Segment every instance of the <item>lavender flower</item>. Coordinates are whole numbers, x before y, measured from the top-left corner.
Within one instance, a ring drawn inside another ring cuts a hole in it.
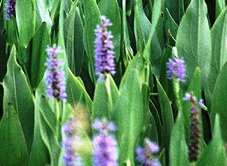
[[[145,147],[143,148],[140,146],[137,147],[136,152],[137,156],[137,160],[139,161],[146,166],[160,166],[160,164],[157,158],[155,158],[155,154],[159,151],[159,146],[153,142],[149,141],[151,140],[146,139],[145,142]]]
[[[177,56],[177,52],[176,47],[173,47],[173,53],[174,57],[173,59],[169,59],[169,62],[165,63],[167,64],[168,71],[167,69],[167,78],[171,80],[174,78],[177,78],[179,81],[184,82],[185,82],[186,72],[185,74],[186,70],[185,63],[183,57],[182,58],[178,58]]]
[[[6,16],[5,14],[6,20],[10,20],[13,18],[11,17],[16,17],[15,7],[16,3],[16,0],[7,0],[7,2],[6,2],[4,10],[6,10]]]
[[[99,132],[93,138],[94,151],[93,152],[93,160],[94,166],[118,166],[117,160],[118,156],[117,143],[114,136],[109,132],[117,131],[115,130],[117,129],[113,122],[108,122],[105,120],[100,121],[99,119],[96,119],[92,127]]]
[[[80,134],[77,129],[79,125],[77,121],[73,120],[69,120],[71,121],[67,121],[62,127],[62,132],[63,138],[62,143],[62,147],[65,152],[65,153],[62,158],[62,163],[66,165],[67,166],[83,166],[82,162],[82,158],[80,156],[77,151],[77,146],[78,148],[81,144],[80,145],[81,139]]]
[[[199,144],[200,146],[200,120],[199,115],[200,111],[198,107],[199,106],[205,107],[205,106],[202,99],[199,100],[199,103],[196,99],[196,98],[193,93],[186,93],[184,98],[182,99],[185,100],[190,100],[191,107],[190,110],[190,119],[191,117],[190,130],[189,147],[188,154],[190,163],[191,162],[196,161],[199,155],[200,149]]]
[[[58,67],[60,67],[64,65],[64,64],[61,59],[58,59],[57,54],[62,52],[61,48],[59,46],[53,45],[53,48],[49,47],[46,49],[47,53],[49,56],[45,64],[48,68],[45,75],[46,80],[47,92],[47,96],[49,97],[53,97],[57,99],[59,102],[59,100],[66,101],[65,82],[64,71]]]
[[[111,33],[107,31],[107,26],[111,26],[112,24],[109,19],[108,20],[105,16],[101,16],[101,21],[102,21],[101,25],[97,25],[95,32],[96,38],[94,44],[95,42],[95,57],[96,61],[95,65],[96,69],[96,75],[98,75],[99,76],[102,72],[102,74],[109,73],[113,75],[117,72],[115,72],[114,55],[114,50],[113,52],[114,47],[112,42],[111,40],[113,37]]]

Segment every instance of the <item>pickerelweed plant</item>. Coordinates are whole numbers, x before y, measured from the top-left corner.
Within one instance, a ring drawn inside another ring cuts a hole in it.
[[[212,1],[206,0],[101,0],[0,0],[0,143],[0,165],[9,166],[19,165],[28,166],[34,165],[41,166],[47,165],[54,166],[74,165],[97,166],[107,165],[132,166],[152,165],[173,166],[208,165],[227,166],[227,155],[225,146],[227,142],[227,92],[227,57],[226,27],[227,4],[225,0]]]

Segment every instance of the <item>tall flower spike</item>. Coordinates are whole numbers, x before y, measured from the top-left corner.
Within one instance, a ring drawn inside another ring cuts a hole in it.
[[[107,31],[107,26],[111,26],[112,24],[108,18],[104,16],[101,16],[101,21],[102,21],[101,25],[97,25],[95,32],[96,38],[94,44],[95,42],[95,58],[96,62],[95,63],[96,71],[96,75],[98,75],[99,76],[102,72],[102,74],[109,73],[113,75],[116,73],[115,71],[114,54],[114,50],[113,52],[114,47],[112,42],[111,40],[113,37],[111,33]]]
[[[118,166],[117,160],[118,158],[117,142],[116,141],[114,135],[111,134],[111,132],[116,131],[117,128],[116,127],[113,122],[107,122],[106,120],[102,120],[96,119],[92,127],[94,129],[98,131],[98,135],[97,133],[93,138],[94,151],[93,152],[93,162],[94,166]]]
[[[4,10],[6,10],[6,16],[5,14],[6,20],[10,20],[13,18],[11,17],[16,17],[15,7],[16,5],[16,0],[7,0],[7,2],[6,2]]]
[[[148,166],[161,166],[158,160],[155,156],[155,154],[159,151],[159,147],[156,143],[152,142],[148,139],[146,139],[145,142],[145,147],[143,148],[140,146],[137,147],[136,152],[137,156],[137,160],[143,164],[143,165]]]
[[[191,105],[190,114],[191,121],[190,126],[190,132],[189,143],[189,147],[188,154],[190,163],[191,162],[196,161],[199,155],[200,147],[200,125],[199,112],[200,114],[199,106],[204,106],[203,100],[201,98],[199,102],[198,102],[196,98],[193,94],[194,93],[186,93],[184,98],[182,99],[185,100],[190,100]]]
[[[177,50],[176,47],[173,47],[173,54],[174,58],[172,59],[168,59],[170,60],[166,63],[167,65],[168,70],[167,71],[167,78],[171,80],[174,78],[175,78],[182,82],[185,82],[186,72],[185,74],[186,70],[185,63],[183,57],[182,58],[178,58],[177,54]]]
[[[65,152],[63,156],[62,157],[62,163],[66,165],[67,166],[83,166],[82,159],[80,155],[78,154],[77,150],[78,146],[80,146],[81,139],[80,134],[77,129],[79,125],[77,121],[73,120],[68,120],[62,127],[62,134],[63,138],[62,143],[62,147]]]
[[[45,75],[46,80],[47,92],[47,96],[56,98],[57,100],[66,101],[66,93],[65,89],[66,89],[65,85],[65,81],[64,72],[60,67],[62,67],[64,64],[61,59],[58,59],[57,55],[58,53],[62,53],[62,49],[58,46],[54,45],[53,48],[49,47],[46,49],[47,53],[49,56],[45,64],[48,68]]]

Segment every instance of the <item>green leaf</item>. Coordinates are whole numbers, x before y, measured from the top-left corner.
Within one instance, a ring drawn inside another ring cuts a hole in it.
[[[204,0],[192,0],[186,11],[186,12],[182,19],[178,29],[176,44],[178,50],[179,56],[179,58],[183,56],[185,61],[186,67],[186,71],[188,82],[187,80],[188,84],[192,78],[196,66],[199,66],[201,70],[201,77],[202,85],[205,86],[207,82],[207,78],[209,73],[211,56],[211,41],[210,30],[207,18],[207,8],[205,3]]]
[[[218,75],[223,66],[227,60],[227,38],[225,34],[227,33],[227,28],[226,24],[227,18],[227,7],[219,16],[215,22],[211,30],[212,46],[212,53],[211,64],[210,73],[208,79],[208,88],[206,92],[208,96],[205,97],[208,97],[210,101],[213,93],[215,83]]]
[[[30,40],[34,34],[35,30],[36,16],[36,8],[35,1],[33,0],[28,0],[30,1],[24,0],[18,0],[16,4],[16,20],[19,33],[19,38],[20,44],[27,48],[28,45]]]
[[[161,5],[161,1],[156,1],[152,13],[152,19],[153,21],[151,25],[151,28],[148,40],[146,43],[145,47],[143,51],[143,56],[146,60],[146,61],[151,63],[151,71],[155,76],[159,77],[160,73],[160,56],[162,51],[161,48],[156,32],[156,30],[155,30],[157,26],[159,18],[160,18]],[[142,22],[141,25],[145,26],[144,22],[143,24]]]
[[[106,78],[98,78],[103,80],[97,82],[94,94],[94,97],[92,109],[92,120],[95,120],[96,118],[100,119],[104,118],[111,119],[113,112],[113,107],[118,97],[118,90],[116,85],[110,74],[106,75],[103,76]]]
[[[218,114],[220,118],[220,126],[222,131],[221,133],[223,141],[226,142],[227,140],[227,133],[226,131],[227,125],[226,121],[227,117],[226,111],[227,105],[227,95],[225,92],[225,90],[227,86],[227,63],[225,63],[217,78],[216,84],[215,85],[213,94],[211,102],[212,103],[210,113],[211,123],[211,127],[213,130],[214,132],[214,122],[216,114]]]
[[[92,105],[92,101],[89,96],[79,78],[75,77],[69,69],[68,74],[66,86],[67,100],[67,102],[72,105],[73,110],[76,115],[76,117],[80,119],[80,120],[83,124],[81,125],[84,125],[85,129],[84,129],[88,134],[89,136],[91,133],[91,118],[90,120],[91,115]]]
[[[46,122],[46,121],[43,116],[40,116],[40,120],[39,125],[40,132],[43,140],[46,145],[49,152],[50,153],[51,163],[52,166],[58,165],[58,159],[60,154],[60,150],[61,148],[57,138],[49,126]]]
[[[216,1],[215,5],[216,3],[215,10],[215,17],[218,18],[219,14],[221,14],[225,7],[225,0],[216,0]]]
[[[41,116],[39,110],[37,109],[35,109],[35,118],[34,133],[34,137],[32,146],[31,151],[29,158],[29,165],[32,166],[36,165],[38,166],[42,166],[47,164],[49,160],[49,155],[48,150],[44,142],[43,142],[39,127],[40,117]]]
[[[35,3],[36,3],[37,13],[36,12],[37,16],[36,15],[37,19],[37,25],[39,25],[45,22],[46,23],[48,28],[51,28],[52,24],[52,19],[51,21],[50,15],[49,13],[47,4],[44,4],[47,2],[44,0],[36,0]]]
[[[177,24],[172,17],[169,12],[167,8],[166,10],[166,15],[163,16],[165,16],[165,20],[167,20],[163,23],[165,23],[165,30],[168,42],[170,44],[173,46],[175,45],[175,41],[177,34],[178,26]]]
[[[166,7],[170,13],[175,21],[179,24],[183,15],[184,15],[184,0],[166,0],[164,1],[165,5],[165,9]]]
[[[28,156],[27,148],[26,144],[21,125],[19,119],[18,115],[12,105],[10,103],[5,107],[5,111],[1,121],[0,122],[0,143],[1,141],[0,148],[0,165],[25,165],[27,164]]]
[[[32,41],[30,45],[31,49],[31,81],[32,87],[36,89],[38,86],[44,75],[44,73],[46,69],[45,62],[47,58],[46,51],[47,45],[50,44],[50,37],[48,29],[46,23],[43,23],[36,32],[36,33],[32,39]]]
[[[144,120],[144,105],[143,96],[145,95],[142,91],[142,74],[144,71],[144,69],[140,61],[141,61],[140,57],[136,56],[128,67],[124,76],[121,82],[119,93],[120,94],[118,98],[114,107],[113,118],[114,122],[115,122],[118,129],[116,135],[118,143],[119,151],[119,164],[128,163],[134,164],[134,155],[133,157],[134,152],[135,144],[139,136],[142,131]]]
[[[44,95],[45,93],[46,87],[44,79],[43,79],[36,91],[36,100],[35,109],[38,122],[35,123],[39,123],[38,124],[37,128],[39,128],[41,137],[47,148],[48,149],[51,160],[51,164],[56,166],[58,162],[58,158],[60,154],[60,144],[58,141],[60,134],[60,122],[57,116],[57,112],[61,112],[63,111],[59,106],[59,102],[55,103],[54,102],[55,108],[56,109],[51,109],[50,103]]]
[[[76,75],[80,75],[83,61],[84,59],[84,55],[83,36],[83,29],[82,20],[79,11],[79,9],[75,4],[71,9],[68,16],[65,20],[64,25],[64,35],[65,47],[68,61],[69,67],[74,74]]]
[[[122,0],[122,28],[123,34],[122,32],[123,38],[123,57],[124,55],[123,59],[125,66],[127,66],[129,61],[131,61],[133,55],[133,51],[130,44],[130,39],[127,20],[126,14],[127,14],[126,4],[127,6],[126,1],[127,0]],[[130,1],[128,5],[132,4],[131,3],[131,1]]]
[[[16,49],[14,45],[11,50],[11,53],[7,64],[7,68],[8,70],[3,80],[4,95],[3,102],[3,106],[5,110],[7,106],[10,102],[14,107],[15,109],[18,113],[19,118],[24,134],[27,145],[28,151],[29,153],[31,146],[33,137],[34,121],[34,109],[33,96],[30,88],[26,79],[26,77],[21,68],[18,64],[16,60]]]
[[[161,116],[163,124],[163,130],[165,147],[168,149],[169,148],[170,136],[171,131],[174,123],[173,114],[173,112],[171,106],[171,102],[170,102],[166,93],[160,83],[158,79],[157,78],[158,95],[158,99],[160,104],[161,110]]]
[[[221,121],[220,120],[220,116],[217,114],[215,117],[215,122],[214,126],[213,135],[212,139],[208,146],[204,149],[195,165],[197,166],[206,165],[214,165],[227,166],[226,148],[225,147],[223,144],[223,139],[222,141],[221,133],[225,131],[221,129],[221,124],[220,126]]]
[[[95,65],[94,67],[95,62],[94,53],[95,48],[94,47],[95,36],[94,31],[96,27],[96,25],[100,23],[101,22],[100,17],[100,13],[97,5],[95,0],[87,0],[83,2],[84,12],[84,43],[86,52],[88,57],[89,73],[91,78],[93,82],[96,82],[95,69]]]
[[[188,153],[187,155],[188,149],[185,139],[184,124],[184,120],[181,112],[179,112],[176,122],[173,127],[171,134],[170,147],[170,153],[169,151],[170,157],[169,156],[170,162],[170,166],[183,166],[181,165],[187,166],[187,165],[189,166]]]
[[[121,31],[122,33],[121,26],[121,21],[120,10],[118,4],[116,0],[108,0],[108,2],[105,0],[101,0],[98,4],[99,9],[101,14],[107,16],[113,24],[112,26],[107,29],[113,33],[111,34],[115,37],[111,40],[113,41],[115,56],[115,61],[118,62],[120,55],[121,42]]]
[[[150,31],[151,25],[151,24],[145,14],[143,10],[143,6],[142,1],[137,1],[135,5],[135,9],[134,26],[136,28],[134,28],[137,45],[137,49],[138,51],[142,51],[144,49],[145,45],[145,44],[149,38]]]

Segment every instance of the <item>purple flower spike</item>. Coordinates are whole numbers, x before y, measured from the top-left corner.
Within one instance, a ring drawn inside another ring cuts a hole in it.
[[[62,126],[62,132],[63,138],[62,143],[62,147],[65,152],[63,156],[62,157],[62,163],[66,165],[67,166],[83,166],[82,159],[80,155],[78,154],[77,149],[81,144],[81,138],[80,134],[77,129],[79,125],[77,121],[73,120],[71,120],[67,122]]]
[[[110,132],[116,130],[116,127],[113,122],[108,122],[105,120],[100,121],[99,119],[96,119],[92,127],[97,130],[98,130],[98,134],[95,135],[93,139],[94,150],[93,153],[93,162],[94,166],[118,166],[118,165],[117,161],[118,157],[117,143],[114,137]]]
[[[45,64],[48,68],[45,75],[46,80],[47,92],[47,96],[56,98],[57,100],[66,101],[66,91],[65,82],[64,71],[59,67],[62,67],[64,64],[61,59],[58,59],[57,54],[63,52],[61,48],[58,46],[54,45],[53,48],[49,47],[46,49],[47,53],[49,56]]]
[[[108,20],[105,16],[101,16],[101,21],[102,21],[101,25],[97,25],[95,32],[96,38],[94,44],[95,42],[95,57],[96,61],[95,65],[96,69],[96,75],[98,75],[99,76],[102,72],[102,74],[109,73],[113,76],[116,72],[115,71],[114,54],[114,50],[113,52],[114,47],[112,42],[111,40],[113,37],[111,33],[107,31],[107,26],[111,26],[112,24],[109,19]]]
[[[159,151],[159,147],[156,143],[152,142],[148,139],[146,139],[145,142],[145,147],[143,148],[140,146],[138,146],[136,150],[137,158],[135,158],[143,164],[143,165],[148,166],[161,166],[158,160],[155,156],[155,154]]]
[[[5,14],[6,20],[10,20],[13,18],[11,17],[16,17],[15,7],[16,5],[16,0],[7,0],[7,2],[6,2],[4,10],[6,10],[6,16]]]
[[[173,53],[174,57],[173,59],[169,59],[169,62],[165,63],[167,64],[168,71],[167,69],[167,78],[171,80],[174,78],[177,78],[179,81],[184,82],[185,82],[186,73],[186,69],[185,64],[183,57],[182,58],[178,58],[177,55],[177,51],[175,47],[173,47]]]

